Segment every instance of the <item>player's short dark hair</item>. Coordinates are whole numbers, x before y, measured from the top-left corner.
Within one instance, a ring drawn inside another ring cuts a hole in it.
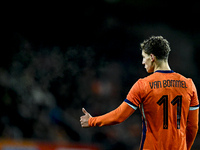
[[[144,42],[140,44],[141,48],[141,50],[142,50],[149,55],[152,54],[154,54],[157,58],[158,59],[167,59],[169,55],[169,53],[171,50],[169,44],[169,42],[161,36],[151,36],[153,37],[148,38],[150,39],[144,40]]]

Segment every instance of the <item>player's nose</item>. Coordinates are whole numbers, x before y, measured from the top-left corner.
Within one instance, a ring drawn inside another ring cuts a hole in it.
[[[143,66],[145,64],[144,60],[143,58],[142,62]]]

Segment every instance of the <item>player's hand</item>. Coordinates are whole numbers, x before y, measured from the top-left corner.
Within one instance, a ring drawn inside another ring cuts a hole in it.
[[[80,117],[80,122],[82,127],[85,128],[89,127],[88,121],[90,117],[93,117],[83,108],[82,107],[82,111],[85,115]]]

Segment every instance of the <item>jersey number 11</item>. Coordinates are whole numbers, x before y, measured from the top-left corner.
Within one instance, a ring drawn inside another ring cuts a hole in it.
[[[159,100],[157,103],[160,107],[163,103],[163,129],[168,129],[168,95],[163,95]],[[173,106],[177,104],[177,129],[180,129],[180,125],[181,113],[182,100],[182,96],[180,95],[176,96],[171,102],[171,103]]]

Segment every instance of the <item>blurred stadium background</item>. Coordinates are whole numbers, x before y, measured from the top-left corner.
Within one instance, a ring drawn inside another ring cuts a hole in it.
[[[1,22],[2,38],[2,45],[0,61],[0,148],[4,150],[16,150],[27,149],[31,150],[54,149],[61,150],[70,149],[134,150],[138,149],[140,143],[141,133],[141,115],[139,111],[134,114],[127,120],[121,124],[108,127],[84,129],[80,127],[79,119],[82,114],[81,109],[83,107],[94,116],[103,114],[116,108],[125,99],[128,92],[132,85],[139,79],[148,75],[140,62],[142,61],[139,45],[143,40],[153,35],[161,35],[169,41],[172,50],[169,59],[171,67],[173,70],[193,79],[199,93],[200,90],[200,58],[200,24],[199,20],[200,10],[199,11],[200,1],[182,1],[134,0],[75,0],[64,2],[27,2],[23,3],[15,2],[2,5],[3,9]],[[193,147],[194,150],[200,149],[200,134],[198,134]]]

